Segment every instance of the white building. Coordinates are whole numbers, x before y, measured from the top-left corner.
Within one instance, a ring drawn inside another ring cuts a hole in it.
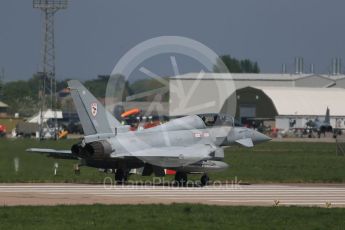
[[[330,107],[331,121],[333,128],[340,125],[345,127],[344,123],[345,113],[345,75],[330,75],[330,76],[310,74],[223,74],[205,73],[203,76],[196,74],[188,74],[170,78],[169,91],[170,95],[169,112],[170,116],[177,116],[202,113],[227,113],[232,115],[243,121],[247,118],[260,118],[275,119],[277,128],[288,129],[291,121],[296,120],[294,127],[302,128],[308,120],[318,117],[322,119],[325,115],[327,107]]]
[[[247,87],[237,90],[236,95],[237,101],[236,112],[236,116],[243,121],[243,118],[260,118],[275,119],[275,127],[277,128],[286,130],[290,128],[305,128],[306,123],[310,120],[318,119],[323,120],[326,114],[327,107],[329,108],[331,117],[331,123],[332,127],[341,128],[345,128],[345,108],[344,103],[345,93],[345,89],[337,88],[317,88],[295,87]],[[235,95],[230,96],[235,98]]]

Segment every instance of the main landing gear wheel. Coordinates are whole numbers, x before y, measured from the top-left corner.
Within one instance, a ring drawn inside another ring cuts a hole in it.
[[[205,174],[201,177],[200,181],[202,186],[204,186],[208,185],[209,179],[209,178],[207,174]]]
[[[187,173],[181,172],[176,172],[175,177],[175,183],[179,186],[185,186],[187,182]]]
[[[117,169],[115,173],[115,180],[117,184],[123,184],[127,181],[128,177],[128,175],[127,171],[126,171],[122,169]]]

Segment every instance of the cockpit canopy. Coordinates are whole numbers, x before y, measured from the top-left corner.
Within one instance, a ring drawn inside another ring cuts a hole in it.
[[[213,113],[210,113],[206,114],[198,114],[198,116],[202,119],[206,126],[207,127],[212,127],[229,126],[239,126],[239,124],[235,121],[234,117],[230,116],[226,114],[219,114]]]
[[[146,131],[150,132],[155,131],[169,131],[184,130],[199,129],[203,129],[212,127],[229,126],[233,126],[238,124],[234,122],[234,118],[228,115],[224,114],[199,114],[197,115],[192,115],[179,118],[171,120],[168,122],[163,124],[146,130]]]

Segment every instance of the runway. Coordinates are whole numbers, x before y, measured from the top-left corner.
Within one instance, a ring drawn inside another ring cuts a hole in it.
[[[221,205],[272,206],[276,205],[283,206],[295,205],[300,206],[341,207],[345,207],[345,185],[283,185],[279,184],[273,185],[236,185],[232,184],[228,185],[199,187],[187,187],[184,188],[165,186],[103,185],[73,184],[0,184],[0,205],[14,206],[15,205],[39,205],[80,204],[151,204],[192,203]]]

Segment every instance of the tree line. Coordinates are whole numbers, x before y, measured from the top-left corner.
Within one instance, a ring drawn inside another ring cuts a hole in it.
[[[33,75],[29,80],[20,80],[7,82],[5,83],[0,81],[0,100],[9,105],[9,114],[19,113],[22,116],[26,117],[31,116],[39,111],[40,106],[39,99],[40,75]],[[254,62],[248,59],[239,60],[241,59],[232,58],[230,55],[224,55],[219,57],[214,67],[214,72],[219,73],[227,72],[234,73],[259,73],[260,69],[257,62]],[[130,83],[127,82],[123,76],[119,76],[119,81],[122,85],[124,90],[122,96],[126,96],[135,94],[162,87],[164,86],[160,83],[153,79],[143,79]],[[85,81],[84,84],[90,91],[93,94],[98,98],[105,98],[105,90],[109,79],[109,75],[99,75],[97,78]],[[57,93],[67,87],[67,83],[68,79],[65,80],[57,81]],[[168,95],[164,95],[163,100],[168,102]]]
[[[223,55],[218,58],[214,67],[214,72],[219,73],[224,73],[228,72],[233,73],[260,73],[260,69],[258,63],[250,60],[248,59],[242,59],[244,60],[233,58],[229,55]]]

